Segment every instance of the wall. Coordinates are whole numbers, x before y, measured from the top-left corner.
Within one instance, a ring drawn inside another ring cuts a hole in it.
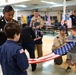
[[[18,11],[14,14],[16,14],[16,16],[21,17],[23,15],[27,16],[33,13],[31,12],[33,11]],[[57,12],[48,12],[48,15],[53,16],[57,16]],[[45,12],[40,12],[38,13],[42,16],[45,16]],[[2,11],[1,13],[0,11],[0,15],[3,15]]]
[[[33,11],[15,11],[14,18],[15,19],[17,20],[17,17],[21,17],[23,14],[23,16],[27,16],[33,13],[31,12]],[[58,12],[48,12],[47,15],[50,16],[57,16],[58,14]],[[45,16],[45,12],[44,11],[40,11],[39,13],[41,16]],[[0,14],[1,15],[3,15],[1,11]]]
[[[18,11],[17,13],[17,17],[18,15],[19,17],[23,15],[27,16],[33,13],[30,11]],[[57,12],[48,12],[48,15],[53,16],[57,16]],[[45,12],[39,12],[39,13],[41,16],[45,16]]]
[[[58,14],[58,12],[48,12],[48,15],[51,16],[57,16]]]

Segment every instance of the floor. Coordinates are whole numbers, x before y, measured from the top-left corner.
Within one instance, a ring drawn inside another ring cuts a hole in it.
[[[66,56],[67,55],[63,56],[63,64],[61,65],[55,65],[53,61],[54,60],[46,61],[48,62],[39,63],[37,64],[37,68],[33,73],[31,70],[31,66],[29,66],[28,71],[27,69],[28,75],[76,75],[76,72],[74,70],[74,66],[72,67],[72,71],[70,72],[66,72],[65,70],[67,67],[67,63],[65,62],[66,60]],[[46,35],[44,35],[43,40],[43,55],[45,55],[51,53],[51,47],[53,43],[53,40],[55,36],[54,36],[50,34]],[[0,69],[0,75],[2,75],[1,68]],[[29,55],[27,51],[26,52],[26,53],[29,58]],[[35,50],[35,52],[37,58],[37,54]]]

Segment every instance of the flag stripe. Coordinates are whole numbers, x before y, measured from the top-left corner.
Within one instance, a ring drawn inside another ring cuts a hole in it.
[[[45,62],[50,60],[54,60],[52,59],[60,57],[60,55],[54,55],[53,57],[49,57],[49,58],[43,60],[39,60],[29,61],[30,64],[38,63]]]

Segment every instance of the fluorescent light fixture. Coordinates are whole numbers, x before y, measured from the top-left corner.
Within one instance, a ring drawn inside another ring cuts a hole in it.
[[[52,2],[50,2],[42,0],[41,2],[49,4],[56,4],[58,3]]]
[[[24,5],[14,5],[17,7],[23,7],[24,8],[28,6]]]
[[[8,0],[9,3],[13,3],[24,2],[31,1],[29,0]]]

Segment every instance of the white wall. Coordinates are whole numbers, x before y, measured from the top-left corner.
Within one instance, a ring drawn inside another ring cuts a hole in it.
[[[58,14],[58,12],[48,12],[48,15],[51,16],[57,16]]]
[[[16,17],[21,17],[22,15],[27,16],[33,13],[31,12],[33,11],[16,11],[14,17],[16,19],[18,18]],[[52,16],[57,16],[57,12],[49,12],[47,13],[49,17],[49,15]],[[45,12],[40,12],[38,13],[42,16],[45,16]],[[2,11],[1,13],[0,11],[0,15],[3,15]]]
[[[18,11],[16,15],[17,17],[21,17],[23,15],[27,16],[33,13],[30,11]]]
[[[27,16],[33,13],[30,11],[18,11],[16,16],[19,17],[17,16],[21,17],[23,15]],[[48,12],[48,15],[53,16],[57,16],[57,12]],[[38,13],[42,16],[45,16],[45,12],[40,12]]]
[[[27,16],[33,13],[31,12],[33,11],[18,11],[17,13],[17,17],[18,16],[24,15]],[[40,15],[43,16],[45,15],[45,12],[39,12]]]

